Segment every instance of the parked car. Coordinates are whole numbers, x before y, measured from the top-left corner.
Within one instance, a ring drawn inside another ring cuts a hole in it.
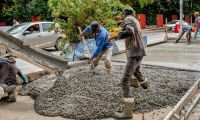
[[[174,31],[174,29],[176,25],[176,24],[180,24],[180,20],[172,20],[174,21],[170,21],[167,26],[169,29],[169,30]],[[183,25],[190,25],[185,21],[183,20]]]
[[[8,32],[6,31],[8,30],[13,26],[2,26],[1,28],[0,26],[0,30],[4,32]]]
[[[61,33],[57,32],[54,30],[50,30],[51,26],[55,23],[51,22],[30,22],[28,23],[24,23],[17,25],[14,26],[7,31],[9,34],[13,36],[22,40],[25,46],[26,45],[33,46],[41,48],[52,47],[54,47],[55,46],[57,50],[57,45],[56,45],[60,40],[61,42],[62,37]]]

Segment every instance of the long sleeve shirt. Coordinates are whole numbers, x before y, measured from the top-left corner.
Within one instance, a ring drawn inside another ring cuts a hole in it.
[[[128,16],[124,19],[123,26],[123,31],[119,33],[120,34],[116,37],[119,37],[116,39],[124,39],[125,37],[125,44],[127,52],[127,57],[141,57],[146,56],[146,53],[142,37],[141,33],[141,29],[138,21],[132,16]]]
[[[198,30],[200,30],[200,16],[197,16],[195,20],[195,24]]]
[[[106,39],[110,36],[108,32],[104,27],[100,26],[100,29],[98,33],[94,33],[95,37],[96,44],[97,48],[93,54],[92,53],[92,58],[93,58],[97,57],[100,53],[101,52],[105,51],[109,48],[113,46],[113,43],[111,42],[106,42]],[[85,34],[91,32],[91,28],[90,25],[86,27],[83,32]]]
[[[27,84],[28,82],[28,80],[25,75],[21,72],[19,68],[17,68],[14,64],[10,64],[6,59],[0,59],[0,84],[15,85],[16,83],[16,75],[18,75],[20,77],[24,84]]]

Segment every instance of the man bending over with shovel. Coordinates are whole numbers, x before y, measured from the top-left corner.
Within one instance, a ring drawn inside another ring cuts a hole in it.
[[[104,54],[105,54],[105,62],[104,62],[108,75],[112,74],[111,73],[111,67],[112,69],[111,60],[113,44],[112,41],[108,42],[106,42],[107,38],[110,36],[107,30],[102,26],[100,26],[98,22],[95,21],[90,24],[90,25],[85,28],[80,36],[81,36],[81,39],[83,39],[83,36],[88,33],[92,32],[94,34],[97,48],[96,49],[94,53],[90,56],[90,60],[92,61],[91,68],[92,69],[93,69],[98,66],[99,61],[100,61]]]

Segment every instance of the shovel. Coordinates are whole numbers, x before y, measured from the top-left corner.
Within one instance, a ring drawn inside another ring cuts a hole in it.
[[[89,56],[90,59],[91,55],[88,47],[85,39],[84,36],[81,36],[81,38],[85,47],[87,52]],[[82,35],[82,31],[80,27],[78,27],[80,35]],[[89,61],[89,65],[91,62],[92,61]]]

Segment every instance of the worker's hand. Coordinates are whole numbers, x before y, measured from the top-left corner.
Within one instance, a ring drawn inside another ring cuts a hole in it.
[[[79,35],[79,36],[82,41],[84,36],[85,35],[81,34]]]
[[[106,42],[111,42],[112,40],[117,38],[119,36],[117,35],[113,35],[115,36],[111,36],[107,38]]]
[[[121,26],[123,23],[123,21],[121,19],[117,24],[117,26]]]
[[[108,37],[106,41],[107,42],[111,42],[112,38],[111,40],[111,37]]]
[[[90,56],[89,61],[91,61],[95,58],[91,57]]]

